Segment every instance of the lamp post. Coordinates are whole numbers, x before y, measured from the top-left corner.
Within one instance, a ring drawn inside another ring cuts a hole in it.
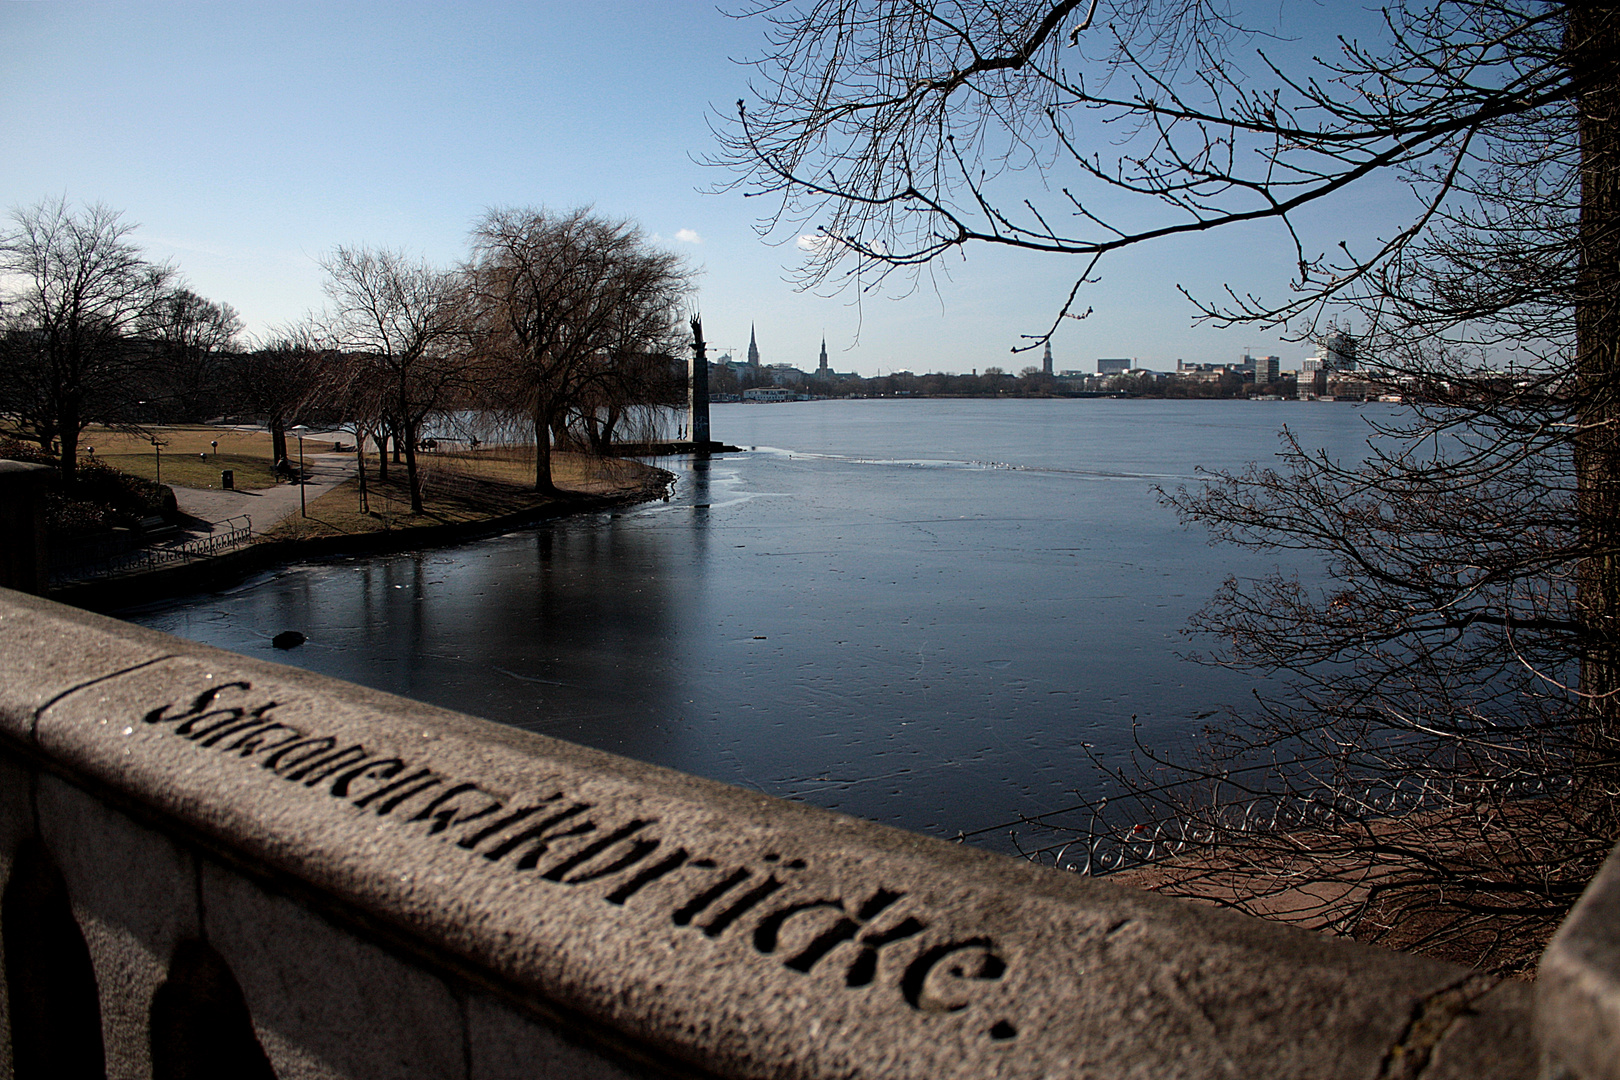
[[[155,453],[155,477],[156,483],[161,484],[161,444],[157,438],[153,436],[150,441]]]
[[[303,436],[309,431],[306,425],[300,424],[295,426],[293,430],[298,439],[299,455],[299,470],[298,481],[300,493],[300,504],[301,516],[307,517],[307,512],[304,471]]]

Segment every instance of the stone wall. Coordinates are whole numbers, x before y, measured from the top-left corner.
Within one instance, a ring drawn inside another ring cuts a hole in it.
[[[54,470],[44,465],[0,459],[0,586],[42,596],[47,586],[47,543],[44,504],[46,482]]]
[[[0,966],[0,1073],[19,1077],[638,1077],[1359,1077],[1532,1077],[1538,1070],[1530,987],[1049,870],[687,776],[182,641],[23,595],[0,590]],[[1569,1030],[1545,1028],[1545,1038],[1582,1045],[1602,1008]],[[1569,994],[1585,995],[1575,948]]]

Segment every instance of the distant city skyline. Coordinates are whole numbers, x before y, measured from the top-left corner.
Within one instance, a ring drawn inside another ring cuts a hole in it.
[[[107,204],[140,226],[132,238],[156,259],[173,260],[192,290],[237,307],[253,336],[264,338],[324,304],[318,258],[340,244],[400,248],[445,266],[462,259],[472,221],[492,205],[594,206],[603,215],[630,218],[693,265],[713,352],[740,355],[753,329],[766,360],[814,371],[824,336],[832,369],[861,373],[1041,368],[1044,350],[1009,351],[1048,329],[1079,268],[1061,257],[977,248],[884,290],[821,296],[797,292],[788,281],[798,249],[791,231],[765,244],[752,227],[772,207],[734,192],[706,193],[730,176],[699,163],[714,148],[708,124],[721,123],[748,94],[747,69],[731,61],[762,50],[764,24],[724,17],[709,6],[638,1],[598,6],[353,4],[99,5],[68,3],[0,5],[7,107],[0,116],[0,190],[6,211],[53,197]],[[1313,350],[1254,328],[1192,327],[1193,309],[1175,286],[1217,298],[1225,287],[1281,295],[1292,272],[1291,251],[1275,233],[1259,228],[1162,244],[1114,257],[1083,296],[1093,315],[1058,327],[1051,348],[1056,370],[1092,368],[1097,357],[1132,356],[1144,367],[1173,371],[1177,360],[1230,364],[1246,353],[1279,354],[1286,369]],[[1358,207],[1373,222],[1400,192],[1369,188]],[[1336,221],[1327,221],[1320,242],[1337,242]]]

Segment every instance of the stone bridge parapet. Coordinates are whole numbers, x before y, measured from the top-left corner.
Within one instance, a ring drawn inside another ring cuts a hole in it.
[[[1531,987],[1126,889],[707,781],[180,640],[0,589],[0,937],[6,992],[0,1000],[0,1072],[18,1077],[558,1077],[894,1078],[1533,1077],[1541,1067]],[[1603,1034],[1605,990],[1580,976],[1585,936],[1564,951],[1572,974],[1543,1012],[1578,1019],[1543,1027],[1554,1076]],[[1602,1046],[1578,1075],[1603,1077]]]

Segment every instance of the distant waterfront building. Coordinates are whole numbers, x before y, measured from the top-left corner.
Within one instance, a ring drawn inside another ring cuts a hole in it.
[[[1123,374],[1132,368],[1132,361],[1128,358],[1098,358],[1097,363],[1097,375],[1118,375]]]
[[[758,368],[760,365],[760,356],[756,341],[754,324],[751,324],[750,333],[750,341],[748,349],[748,363],[751,367]]]
[[[787,387],[778,386],[751,388],[743,391],[742,400],[750,402],[782,402],[795,400],[797,396],[795,392]]]
[[[816,374],[818,378],[828,378],[831,374],[826,347],[825,337],[823,335],[819,357],[819,365]]]
[[[1277,355],[1262,357],[1245,358],[1250,361],[1250,367],[1254,374],[1254,382],[1258,385],[1268,385],[1278,380],[1280,373],[1280,359]]]
[[[1302,399],[1312,396],[1320,397],[1328,395],[1328,378],[1331,362],[1326,356],[1319,355],[1306,358],[1302,362],[1297,381],[1297,396]]]
[[[1054,366],[1050,340],[1045,343],[1042,372],[1048,377],[1052,377],[1054,373]]]

